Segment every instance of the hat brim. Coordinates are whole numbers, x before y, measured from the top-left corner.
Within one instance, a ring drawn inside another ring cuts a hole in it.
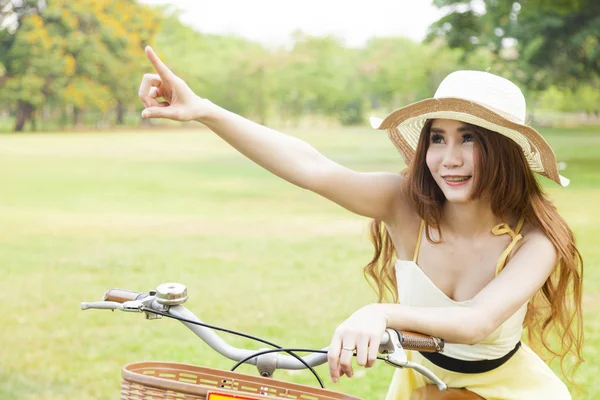
[[[403,157],[408,166],[414,155],[422,129],[427,119],[452,119],[482,127],[501,134],[515,141],[522,149],[532,171],[536,172],[563,186],[568,185],[568,179],[559,176],[555,154],[541,134],[531,127],[520,123],[510,116],[479,103],[458,98],[432,98],[417,102],[391,112],[379,125],[373,128],[387,131],[390,138]]]

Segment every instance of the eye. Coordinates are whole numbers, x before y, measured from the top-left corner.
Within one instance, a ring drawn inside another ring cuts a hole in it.
[[[473,134],[471,133],[466,133],[464,134],[463,135],[463,142],[474,142],[475,138]]]
[[[443,143],[444,139],[442,135],[436,134],[432,134],[431,137],[431,143],[438,144]]]

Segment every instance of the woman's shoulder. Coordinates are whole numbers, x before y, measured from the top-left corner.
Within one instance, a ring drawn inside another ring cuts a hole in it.
[[[552,241],[544,231],[540,228],[536,226],[531,223],[526,221],[523,225],[523,227],[520,233],[522,235],[523,239],[520,247],[525,247],[535,249],[541,251],[556,251],[555,247]]]
[[[521,234],[525,240],[544,241],[551,242],[550,239],[542,229],[536,226],[529,221],[525,221],[521,230]]]

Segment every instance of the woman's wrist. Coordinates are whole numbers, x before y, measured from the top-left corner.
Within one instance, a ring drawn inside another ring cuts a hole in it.
[[[216,122],[219,118],[226,110],[213,103],[209,100],[198,96],[194,106],[197,115],[195,119],[196,121],[206,125]]]
[[[371,316],[376,316],[382,320],[385,324],[386,328],[389,327],[389,316],[387,312],[387,308],[385,304],[379,303],[373,303],[363,307],[361,310]]]

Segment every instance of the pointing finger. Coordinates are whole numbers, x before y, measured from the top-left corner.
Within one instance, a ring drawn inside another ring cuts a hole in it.
[[[169,77],[173,74],[167,66],[163,63],[150,46],[146,46],[145,51],[147,57],[152,64],[155,70],[161,78],[165,79]]]

